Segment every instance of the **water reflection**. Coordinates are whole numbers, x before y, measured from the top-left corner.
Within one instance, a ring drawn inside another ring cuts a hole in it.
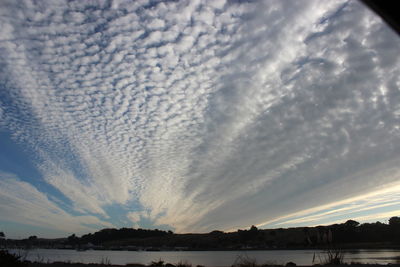
[[[45,262],[63,261],[89,263],[99,263],[107,259],[113,264],[119,264],[136,263],[147,264],[153,261],[161,259],[170,263],[177,263],[181,261],[186,261],[192,263],[192,265],[217,266],[231,266],[239,256],[244,256],[255,259],[261,264],[266,263],[284,264],[291,261],[299,265],[312,265],[313,255],[323,255],[322,251],[318,250],[285,250],[263,251],[156,251],[97,251],[91,250],[85,251],[46,249],[36,249],[27,251],[12,251],[26,256],[27,260],[35,261],[39,259]],[[379,250],[351,250],[345,251],[344,261],[348,263],[354,262],[363,263],[376,263],[381,264],[394,263],[398,263],[400,259],[400,250],[387,250],[383,249]]]

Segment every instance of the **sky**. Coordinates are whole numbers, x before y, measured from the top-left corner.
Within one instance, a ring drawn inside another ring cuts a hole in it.
[[[258,1],[222,0],[150,1],[38,1],[0,0],[0,229],[9,238],[20,238],[35,235],[42,237],[62,237],[74,233],[79,235],[105,228],[129,227],[172,230],[176,233],[243,230],[254,224],[261,229],[339,223],[352,219],[362,222],[386,221],[400,213],[400,37],[359,1],[325,0],[291,1],[272,0]]]

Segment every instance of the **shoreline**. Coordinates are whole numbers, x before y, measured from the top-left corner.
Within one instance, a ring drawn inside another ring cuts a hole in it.
[[[348,266],[374,267],[385,266],[400,266],[400,250],[395,250],[399,252],[390,257],[385,257],[386,261],[378,261],[372,260],[377,258],[366,258],[360,262],[358,258],[350,258],[344,259],[344,250],[328,251],[326,256],[316,258],[314,252],[313,260],[306,262],[299,260],[298,264],[293,259],[287,258],[281,261],[257,259],[255,255],[251,256],[246,254],[237,256],[235,260],[230,261],[223,253],[219,257],[224,260],[214,262],[214,260],[208,261],[201,261],[192,259],[188,259],[181,255],[176,258],[156,258],[146,260],[142,263],[135,261],[139,258],[126,259],[121,261],[120,256],[114,259],[105,254],[98,254],[101,258],[97,260],[93,258],[89,261],[81,262],[82,259],[77,258],[69,260],[65,259],[51,260],[39,255],[35,258],[20,254],[16,254],[2,250],[3,260],[0,256],[0,266],[3,267],[64,267],[274,267],[292,267],[301,266],[306,267],[329,266]],[[208,255],[203,255],[200,257],[205,257]],[[369,259],[367,262],[365,259]],[[193,261],[198,263],[192,263]]]
[[[120,248],[92,248],[82,249],[62,247],[14,247],[0,248],[0,250],[6,250],[10,251],[17,250],[35,250],[39,249],[48,250],[72,250],[80,252],[83,251],[121,251],[144,252],[208,252],[208,251],[212,252],[235,251],[239,252],[254,251],[292,251],[323,250],[331,249],[333,248],[328,246],[326,247],[293,247],[285,248],[281,247],[273,248],[257,248],[235,249],[234,248],[220,249],[211,248],[207,249],[172,249],[158,248],[142,249]],[[337,248],[344,251],[363,250],[372,250],[376,249],[381,250],[400,250],[400,245],[395,245],[389,246],[338,246]]]
[[[44,263],[30,262],[21,266],[32,267],[160,267],[162,266],[145,265],[134,263],[123,265],[113,264],[91,263],[74,263],[62,262]],[[192,266],[195,267],[319,267],[324,266],[347,267],[381,267],[385,266],[396,267],[400,267],[400,263],[390,264],[392,263],[384,264],[377,264],[373,263],[369,264],[363,263],[354,263],[348,264],[332,265],[328,264],[324,265],[317,264],[311,265],[297,265],[293,263],[289,263],[285,265],[259,265],[253,266],[249,265],[227,266]],[[162,267],[193,267],[191,266],[183,266],[168,264]]]

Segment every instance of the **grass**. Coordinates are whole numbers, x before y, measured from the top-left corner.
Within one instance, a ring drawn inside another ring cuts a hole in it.
[[[105,257],[103,257],[100,263],[100,264],[105,265],[111,265],[111,260],[107,257],[103,258]]]
[[[149,265],[149,266],[154,267],[163,267],[164,265],[164,261],[161,259],[157,260],[159,261],[152,261]]]
[[[239,255],[236,259],[232,266],[233,267],[261,267],[274,266],[278,266],[279,265],[274,262],[266,262],[262,264],[257,263],[257,260],[253,258],[251,258],[246,255]],[[282,266],[281,264],[280,266]]]
[[[153,261],[147,266],[152,267],[192,267],[192,264],[187,261],[180,261],[177,263],[176,264],[166,263],[161,259],[160,259],[156,261]]]
[[[330,248],[323,251],[323,252],[318,255],[319,260],[321,265],[340,265],[344,264],[344,254],[342,250],[340,249],[332,248]],[[314,263],[315,261],[315,255],[314,253],[313,262]]]
[[[0,250],[0,266],[14,267],[18,267],[26,265],[21,261],[21,256],[19,255],[12,254],[5,250]]]
[[[251,258],[246,255],[245,256],[239,255],[236,259],[232,266],[233,267],[258,267],[259,265],[257,263],[256,259],[252,258]]]
[[[187,261],[181,261],[179,262],[174,266],[179,267],[192,267],[192,264]]]

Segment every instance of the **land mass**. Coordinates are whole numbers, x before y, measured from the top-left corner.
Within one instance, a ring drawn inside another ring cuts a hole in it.
[[[97,232],[83,235],[79,237],[74,234],[68,237],[55,239],[48,239],[32,236],[26,239],[17,240],[13,239],[0,239],[0,247],[15,248],[50,248],[82,250],[86,249],[113,250],[151,250],[155,251],[162,250],[255,250],[278,249],[308,249],[325,248],[333,245],[342,249],[359,248],[400,248],[400,217],[392,217],[387,224],[379,222],[361,224],[353,220],[349,220],[344,223],[325,226],[270,229],[259,229],[253,226],[249,229],[232,232],[224,232],[216,230],[208,233],[196,234],[178,234],[171,231],[136,229],[131,228],[111,229],[103,229]]]

